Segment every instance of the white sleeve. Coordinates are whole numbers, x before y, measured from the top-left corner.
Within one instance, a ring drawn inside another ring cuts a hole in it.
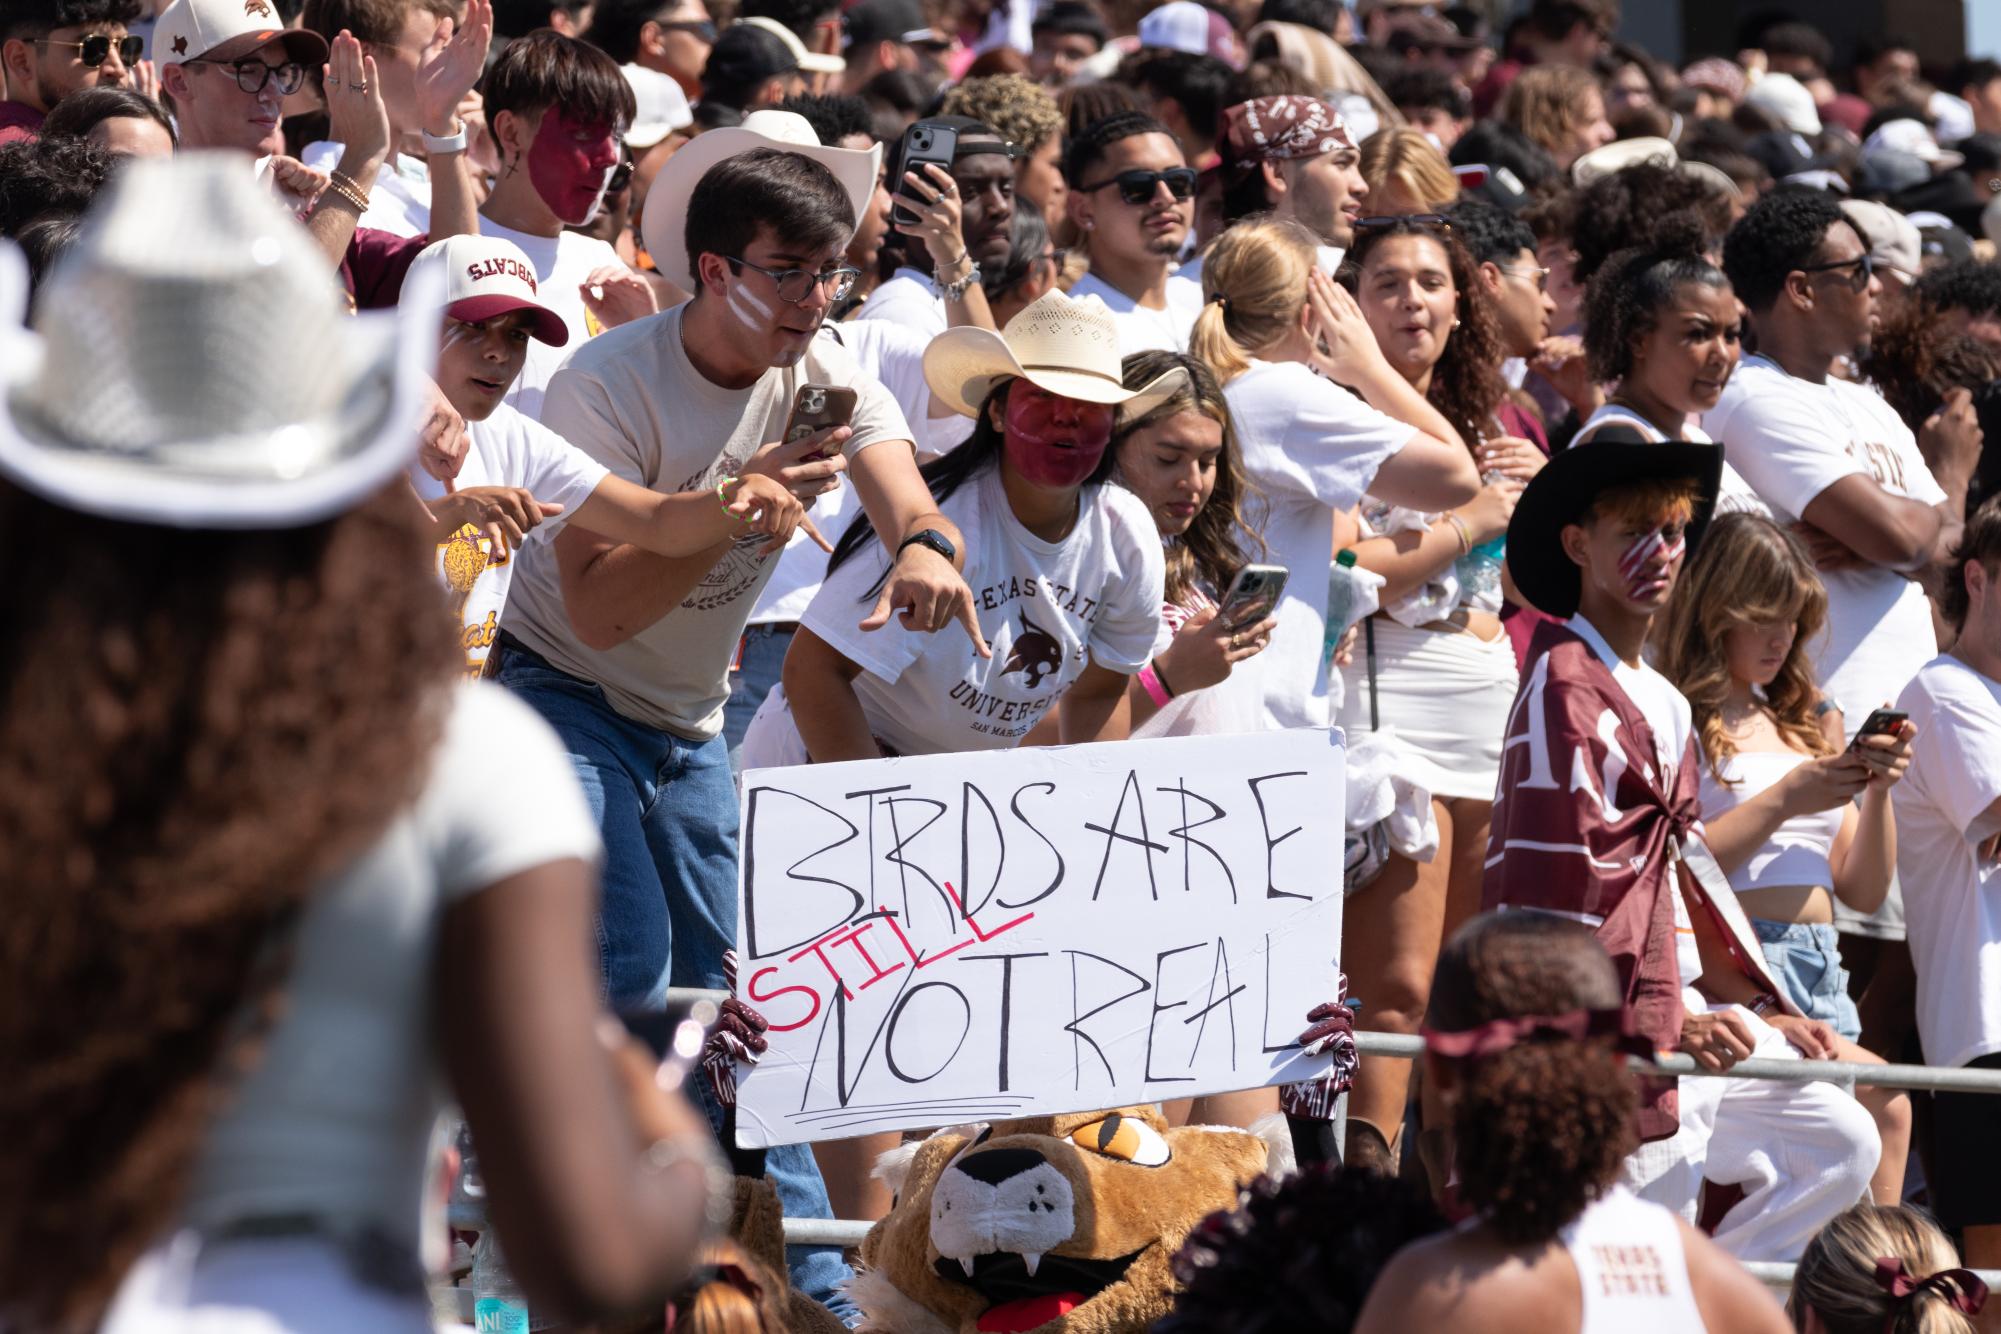
[[[520,459],[522,483],[537,501],[562,505],[563,511],[547,519],[530,533],[530,538],[552,539],[609,474],[609,468],[581,452],[547,426],[518,413]]]
[[[1155,522],[1137,497],[1115,484],[1101,488],[1101,502],[1107,506],[1112,549],[1105,556],[1114,563],[1113,578],[1106,586],[1106,604],[1091,625],[1088,643],[1093,661],[1116,672],[1135,673],[1148,662],[1163,628],[1161,612],[1164,601],[1164,552]]]
[[[451,713],[420,808],[422,826],[434,832],[434,854],[445,899],[461,897],[538,866],[573,858],[595,863],[601,856],[601,836],[570,759],[558,737],[541,716],[502,687],[474,681],[452,688]]]
[[[1924,775],[1925,791],[1958,829],[1971,833],[1975,820],[2001,797],[2001,704],[1970,671],[1936,669],[1922,673],[1906,692],[1903,707],[1911,713],[1920,730],[1912,749],[1912,773]]]
[[[1832,434],[1824,414],[1794,391],[1747,394],[1729,416],[1718,439],[1724,445],[1731,464],[1767,504],[1794,516],[1802,515],[1808,504],[1828,487],[1846,477],[1867,472]]]
[[[1420,433],[1416,427],[1387,415],[1344,388],[1318,377],[1305,367],[1291,366],[1284,385],[1296,408],[1284,436],[1285,470],[1304,493],[1338,511],[1352,508],[1369,487],[1381,465]]]
[[[934,637],[906,629],[895,615],[882,628],[864,632],[858,625],[873,607],[873,593],[889,564],[879,538],[871,537],[836,570],[830,572],[801,616],[801,624],[841,654],[884,681],[893,682],[922,655],[926,640]]]

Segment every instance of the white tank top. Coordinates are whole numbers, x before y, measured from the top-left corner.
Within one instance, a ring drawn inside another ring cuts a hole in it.
[[[1640,1200],[1616,1183],[1558,1234],[1578,1269],[1583,1301],[1579,1334],[1703,1334],[1705,1328],[1693,1295],[1676,1214],[1660,1206]]]
[[[1786,820],[1745,863],[1727,877],[1732,888],[1739,892],[1779,886],[1817,886],[1832,890],[1831,850],[1847,811],[1846,806]],[[1725,758],[1719,767],[1726,782],[1719,782],[1706,763],[1702,767],[1700,804],[1704,820],[1714,819],[1776,784],[1809,757],[1795,752],[1739,752]]]

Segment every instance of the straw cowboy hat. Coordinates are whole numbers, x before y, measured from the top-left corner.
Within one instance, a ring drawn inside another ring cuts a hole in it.
[[[932,393],[959,415],[977,418],[988,394],[1001,380],[1018,376],[1053,394],[1091,403],[1119,405],[1128,417],[1142,416],[1187,384],[1187,373],[1178,367],[1161,374],[1136,391],[1124,388],[1116,324],[1109,310],[1095,299],[1073,300],[1059,291],[1051,291],[1018,313],[1001,333],[973,326],[954,327],[934,339],[924,353],[923,370]]]
[[[695,292],[697,284],[686,248],[686,226],[689,201],[696,186],[711,168],[730,157],[764,147],[796,152],[830,169],[851,201],[854,220],[857,224],[872,202],[881,168],[881,144],[862,150],[822,146],[808,121],[797,113],[774,110],[752,111],[740,127],[716,129],[695,137],[669,157],[649,191],[642,224],[644,244],[661,274],[684,291]]]
[[[234,155],[189,152],[172,159],[137,159],[121,168],[41,294],[33,333],[19,327],[27,296],[26,265],[11,247],[0,253],[0,475],[60,506],[121,520],[189,528],[281,528],[313,523],[351,507],[414,461],[420,399],[436,355],[437,327],[433,313],[442,303],[434,291],[404,292],[404,312],[350,317],[320,251]]]

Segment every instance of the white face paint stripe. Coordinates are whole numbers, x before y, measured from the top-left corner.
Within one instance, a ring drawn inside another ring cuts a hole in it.
[[[1658,528],[1636,540],[1621,558],[1620,569],[1622,576],[1630,583],[1637,580],[1640,573],[1656,553],[1665,549],[1666,559],[1670,564],[1684,552],[1686,545],[1685,535],[1679,535],[1671,542],[1664,536],[1665,530]]]
[[[763,300],[740,283],[730,291],[728,305],[743,323],[754,329],[774,316],[772,310]]]

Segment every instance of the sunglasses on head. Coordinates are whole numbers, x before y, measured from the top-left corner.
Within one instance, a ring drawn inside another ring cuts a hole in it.
[[[1425,213],[1408,215],[1381,215],[1357,218],[1352,225],[1361,230],[1384,229],[1405,224],[1451,230],[1453,226],[1452,219],[1440,213]]]
[[[107,34],[90,34],[75,42],[37,39],[34,44],[55,47],[78,49],[80,62],[86,67],[93,68],[101,66],[114,48],[114,39]],[[139,61],[144,49],[144,38],[134,35],[116,39],[115,46],[122,64],[129,67]]]
[[[718,37],[717,25],[711,20],[679,20],[677,21],[656,21],[656,27],[663,32],[681,32],[689,34],[707,44],[714,45]]]
[[[1091,186],[1081,187],[1083,193],[1092,193],[1110,186],[1117,186],[1122,200],[1129,205],[1144,205],[1154,198],[1160,185],[1164,183],[1175,200],[1182,201],[1193,197],[1198,173],[1187,166],[1161,170],[1128,170]]]

